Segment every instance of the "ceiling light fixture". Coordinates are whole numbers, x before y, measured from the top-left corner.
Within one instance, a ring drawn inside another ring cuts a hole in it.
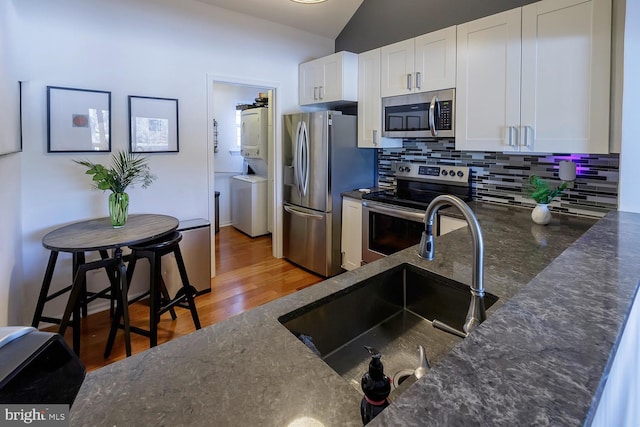
[[[297,3],[306,4],[312,4],[321,3],[326,1],[328,0],[290,0]]]

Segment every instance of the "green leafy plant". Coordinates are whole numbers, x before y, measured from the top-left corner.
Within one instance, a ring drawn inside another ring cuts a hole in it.
[[[551,203],[554,198],[562,194],[562,192],[566,189],[567,185],[564,181],[562,184],[554,189],[552,189],[550,185],[539,177],[535,175],[532,175],[529,180],[531,187],[529,194],[531,198],[540,204],[547,204]]]
[[[79,164],[88,168],[86,174],[91,175],[94,188],[101,190],[110,190],[115,193],[124,193],[127,187],[140,183],[143,188],[147,188],[156,177],[152,175],[149,167],[147,163],[147,158],[138,156],[134,153],[129,153],[123,150],[112,153],[112,161],[113,165],[108,168],[100,164],[93,163],[87,160],[74,160],[74,162]]]

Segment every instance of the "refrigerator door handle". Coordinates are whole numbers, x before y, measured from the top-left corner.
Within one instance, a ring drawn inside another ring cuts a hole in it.
[[[302,122],[302,129],[301,136],[302,134],[301,149],[301,167],[302,195],[306,196],[309,184],[310,153],[309,138],[307,129],[306,122]]]
[[[300,157],[301,143],[301,139],[302,121],[299,121],[297,125],[296,136],[293,155],[292,164],[294,171],[294,179],[297,190],[300,196],[302,192],[301,186],[300,167],[300,163],[299,159]]]
[[[289,206],[285,205],[284,210],[289,213],[307,218],[321,220],[325,218],[321,215],[309,213],[297,210],[296,209]]]

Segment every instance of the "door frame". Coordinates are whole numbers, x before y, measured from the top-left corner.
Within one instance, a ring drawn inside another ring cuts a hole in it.
[[[230,76],[211,73],[207,73],[206,78],[207,102],[207,165],[208,187],[208,212],[210,224],[215,224],[215,192],[214,131],[213,127],[214,113],[213,109],[214,101],[214,83],[263,88],[268,88],[271,92],[269,103],[269,108],[273,125],[271,134],[272,142],[268,155],[271,160],[268,171],[273,178],[272,186],[273,194],[272,209],[273,213],[272,236],[272,255],[277,258],[282,258],[282,213],[278,207],[282,205],[282,164],[282,147],[278,142],[281,138],[281,127],[278,118],[282,115],[279,108],[280,88],[280,82],[250,79],[234,76]],[[215,263],[215,227],[211,227],[211,271],[212,277],[216,276]]]

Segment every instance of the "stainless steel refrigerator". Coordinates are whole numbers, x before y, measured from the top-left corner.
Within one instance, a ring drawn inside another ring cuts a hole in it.
[[[284,115],[283,142],[284,186],[283,190],[284,212],[283,223],[284,227],[283,244],[284,257],[296,264],[325,277],[336,275],[341,272],[341,224],[342,192],[373,186],[376,172],[375,150],[357,148],[357,118],[332,111],[322,111],[288,115]]]

